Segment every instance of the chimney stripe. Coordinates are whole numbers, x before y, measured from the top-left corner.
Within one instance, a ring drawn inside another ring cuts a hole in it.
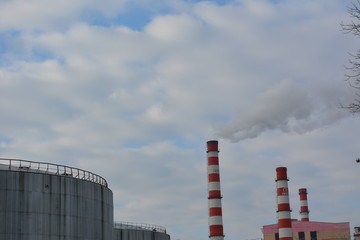
[[[213,200],[209,202],[209,208],[217,207],[221,207],[221,200],[219,199],[213,199]]]
[[[278,185],[277,190],[277,196],[288,196],[288,188],[286,187],[279,187]]]
[[[221,192],[219,191],[209,191],[209,195],[208,198],[211,199],[216,198],[214,199],[218,198],[216,199],[221,199]]]
[[[301,206],[300,209],[300,213],[305,212],[307,213],[308,211],[308,207],[306,206]]]
[[[220,207],[212,207],[214,208],[210,208],[209,211],[209,215],[212,216],[222,216],[222,208]]]
[[[289,197],[287,196],[278,196],[278,203],[280,204],[285,203],[289,204]]]
[[[222,216],[210,216],[209,218],[210,226],[215,225],[221,225],[223,224],[222,220]]]
[[[219,173],[219,166],[217,165],[209,165],[208,168],[208,173]]]
[[[212,156],[214,157],[209,157],[208,164],[209,165],[218,165],[218,157],[216,156]]]
[[[219,182],[220,181],[220,177],[218,173],[211,173],[213,174],[209,174],[208,177],[209,182]]]
[[[288,219],[292,216],[291,215],[289,211],[281,211],[279,212],[278,213],[278,219]]]
[[[278,211],[289,211],[290,213],[290,204],[278,204]]]
[[[209,191],[213,191],[215,190],[220,191],[220,182],[208,182],[208,189]]]
[[[283,181],[280,181],[276,180],[277,189],[278,188],[287,188],[288,187],[287,180]]]
[[[210,238],[219,239],[223,238],[222,233],[223,235],[223,226],[221,225],[210,225],[210,232],[214,234],[212,237],[210,234]]]
[[[288,219],[278,219],[278,224],[282,226],[284,228],[291,228],[291,222],[288,221]]]

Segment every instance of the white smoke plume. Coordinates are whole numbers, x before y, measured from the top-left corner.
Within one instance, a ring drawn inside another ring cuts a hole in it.
[[[283,81],[258,97],[255,102],[249,109],[239,111],[229,123],[218,126],[215,130],[215,134],[220,138],[230,139],[231,141],[236,142],[246,139],[258,137],[262,133],[269,130],[279,130],[283,132],[289,132],[304,133],[319,128],[325,127],[336,122],[349,115],[346,109],[341,108],[341,103],[346,95],[344,90],[332,86],[324,85],[315,85],[306,88],[290,81]]]

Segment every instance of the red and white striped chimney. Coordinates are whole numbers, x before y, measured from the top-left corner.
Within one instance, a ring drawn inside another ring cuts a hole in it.
[[[309,213],[307,197],[307,189],[305,188],[301,188],[300,190],[299,188],[300,202],[300,213],[301,221],[309,221]]]
[[[218,151],[219,153],[218,146],[218,141],[214,140],[207,142],[208,175],[208,196],[209,218],[209,236],[210,240],[224,240],[223,227],[222,216],[222,212],[221,197],[222,199],[220,183],[219,164]]]
[[[291,212],[289,198],[288,183],[287,172],[287,168],[285,167],[278,167],[277,169],[276,167],[277,176],[276,180],[277,194],[277,201],[278,207],[277,211],[278,215],[278,222],[279,240],[292,240],[292,233],[291,216]]]

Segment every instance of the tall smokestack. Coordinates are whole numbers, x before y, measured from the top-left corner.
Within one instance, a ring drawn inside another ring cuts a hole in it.
[[[300,190],[299,188],[300,202],[300,213],[301,221],[309,221],[309,213],[307,197],[307,189],[305,188],[301,188]]]
[[[209,240],[224,240],[222,216],[222,212],[221,197],[222,199],[220,183],[219,164],[218,151],[219,153],[218,146],[218,141],[213,140],[207,142],[207,148],[208,170],[208,196],[209,218]]]
[[[279,240],[292,240],[291,212],[289,198],[288,183],[287,172],[287,168],[285,167],[278,167],[277,169],[276,167],[277,176],[276,180],[277,194],[277,201],[278,207],[277,211],[278,215],[278,224],[279,236]]]

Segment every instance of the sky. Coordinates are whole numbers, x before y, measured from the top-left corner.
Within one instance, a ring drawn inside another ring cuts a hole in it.
[[[347,9],[352,2],[348,0],[276,0],[231,0],[219,1],[169,0],[113,0],[103,1],[89,0],[63,1],[27,0],[1,0],[0,5],[0,158],[15,158],[66,165],[90,171],[106,178],[114,196],[114,217],[116,221],[156,224],[165,227],[173,240],[208,240],[207,177],[206,141],[219,140],[220,168],[225,239],[249,240],[262,238],[262,225],[276,223],[275,168],[283,166],[288,168],[290,200],[293,219],[299,218],[299,188],[307,188],[311,221],[350,222],[352,232],[354,226],[360,226],[360,165],[354,161],[360,156],[358,140],[360,118],[343,108],[355,98],[355,92],[345,81],[346,68],[351,54],[359,50],[358,38],[342,32],[340,24],[350,22]]]

